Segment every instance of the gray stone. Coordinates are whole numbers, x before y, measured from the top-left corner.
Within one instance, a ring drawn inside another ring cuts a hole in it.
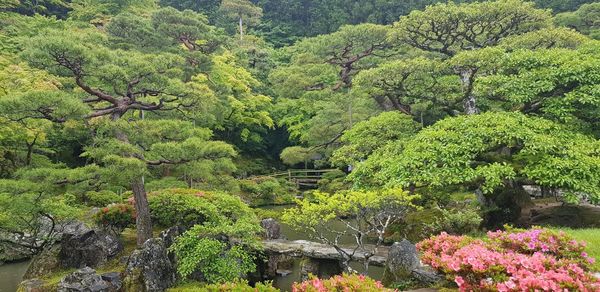
[[[266,218],[268,219],[263,219],[260,224],[264,228],[265,232],[264,231],[265,239],[271,240],[269,239],[277,239],[281,238],[281,227],[280,225],[275,219],[271,218]]]
[[[46,283],[44,281],[37,278],[35,278],[33,279],[26,280],[20,283],[18,289],[17,287],[17,291],[28,292],[42,292],[46,289],[44,287]]]
[[[430,267],[422,266],[412,271],[411,275],[415,279],[420,283],[429,285],[437,283],[441,281],[442,277],[431,268]]]
[[[122,243],[115,236],[96,230],[88,228],[83,222],[74,222],[61,227],[61,240],[34,257],[24,277],[26,279],[38,277],[63,269],[74,268],[93,267],[97,267],[105,263],[119,254],[123,248]]]
[[[293,269],[294,260],[291,256],[284,254],[280,254],[272,253],[267,255],[266,262],[266,268],[264,272],[264,276],[269,279],[273,279],[279,274],[279,271],[284,271]]]
[[[310,258],[303,258],[300,265],[300,275],[301,281],[305,281],[309,279],[309,274],[312,275],[319,276],[320,267],[320,263],[318,260]]]
[[[290,270],[278,269],[276,272],[277,275],[280,276],[284,277],[292,273],[292,270]]]
[[[391,246],[388,254],[388,258],[386,262],[383,280],[385,286],[398,281],[408,279],[412,277],[412,272],[421,266],[419,256],[415,245],[405,239],[400,242],[396,242]]]
[[[122,287],[122,281],[121,274],[118,272],[109,272],[107,273],[101,274],[101,278],[106,282],[108,283],[112,291],[119,291]]]
[[[116,256],[124,248],[118,239],[111,235],[94,230],[90,230],[82,234],[65,234],[61,240],[61,249],[59,256],[60,265],[64,268],[78,268],[86,266],[96,267],[104,263],[108,260]]]
[[[58,286],[57,292],[104,292],[117,291],[111,289],[111,285],[104,280],[102,278],[100,275],[96,274],[96,271],[89,267],[85,267],[76,271],[62,279]]]
[[[141,248],[134,251],[130,256],[125,273],[124,284],[125,291],[144,291],[148,292],[163,291],[172,286],[176,279],[175,269],[168,255],[164,240],[159,238],[153,238],[145,242]]]

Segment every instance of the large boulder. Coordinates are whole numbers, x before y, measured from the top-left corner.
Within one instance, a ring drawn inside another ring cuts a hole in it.
[[[62,227],[60,240],[56,243],[48,248],[38,255],[34,257],[24,277],[26,279],[38,277],[52,273],[59,270],[71,268],[97,267],[105,263],[119,254],[123,248],[122,244],[119,239],[112,235],[88,227],[81,221]]]
[[[146,241],[141,248],[134,251],[130,256],[125,273],[124,284],[125,291],[134,291],[147,292],[164,291],[173,285],[176,279],[176,271],[174,266],[169,257],[166,245],[163,239],[159,238],[154,238]]]
[[[260,223],[264,230],[264,235],[265,239],[269,240],[272,239],[277,239],[281,238],[281,227],[280,225],[275,219],[271,218],[265,218],[267,219],[263,219]]]
[[[85,267],[74,272],[64,277],[58,285],[57,292],[106,292],[117,291],[116,289],[112,289],[110,284],[106,281],[92,269],[88,267]]]
[[[410,279],[415,279],[423,283],[433,283],[441,279],[430,269],[428,269],[422,265],[415,245],[407,240],[405,239],[400,242],[396,242],[390,247],[383,277],[383,281],[384,285],[389,285],[399,281]]]

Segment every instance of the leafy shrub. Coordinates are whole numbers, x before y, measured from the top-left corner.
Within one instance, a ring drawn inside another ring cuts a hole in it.
[[[317,292],[340,291],[391,291],[393,290],[384,288],[381,283],[363,275],[351,275],[346,274],[342,275],[337,275],[329,279],[323,280],[317,278],[313,278],[303,282],[293,284],[292,291],[297,292]]]
[[[159,193],[150,196],[151,211],[157,219],[164,223],[182,222],[195,225],[176,239],[170,250],[176,254],[178,259],[178,273],[184,278],[197,271],[201,272],[207,282],[214,283],[232,281],[247,273],[255,270],[254,257],[251,252],[260,249],[259,235],[262,229],[254,212],[238,197],[222,193],[205,193],[197,190],[183,189],[174,189],[172,190],[164,190]]]
[[[169,189],[150,193],[148,197],[149,205],[152,219],[155,224],[164,227],[169,227],[178,225],[185,227],[190,227],[196,224],[200,224],[207,220],[207,218],[217,216],[214,214],[219,213],[215,205],[206,200],[198,199],[208,194],[199,190],[187,189]]]
[[[123,201],[123,197],[111,191],[107,190],[97,192],[95,191],[90,191],[85,193],[83,197],[84,203],[89,206],[100,207],[106,206],[113,203],[120,203]]]
[[[488,291],[600,291],[600,280],[596,279],[589,271],[589,266],[595,261],[585,253],[585,244],[574,240],[562,232],[556,232],[545,229],[535,228],[530,230],[516,230],[489,232],[485,240],[479,240],[464,236],[453,236],[445,233],[420,242],[416,247],[423,253],[422,261],[445,274],[456,283],[461,291],[483,290]]]
[[[115,234],[116,235],[120,234],[124,229],[135,224],[136,216],[134,207],[129,204],[112,204],[108,206],[103,208],[99,212],[94,215],[94,220],[98,225],[102,227],[106,230]]]
[[[440,213],[440,218],[428,226],[430,230],[430,234],[438,234],[441,232],[446,232],[450,234],[456,234],[456,235],[473,233],[478,230],[483,220],[476,209],[471,209],[467,208],[462,210],[458,209],[439,209]]]
[[[243,198],[245,198],[251,205],[255,206],[292,203],[297,189],[290,183],[284,180],[280,180],[270,177],[250,180],[240,180],[240,189]]]
[[[318,182],[318,189],[324,192],[333,193],[337,191],[344,190],[349,188],[349,183],[345,181],[346,175],[343,171],[339,170],[335,170],[335,171],[324,173],[321,178]]]
[[[273,287],[271,283],[256,283],[254,287],[250,286],[247,281],[243,280],[228,282],[217,284],[211,284],[195,283],[187,284],[167,290],[170,292],[204,291],[209,292],[277,292],[281,290]]]

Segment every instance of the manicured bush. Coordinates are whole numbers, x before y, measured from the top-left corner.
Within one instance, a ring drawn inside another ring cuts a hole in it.
[[[337,275],[329,279],[321,280],[323,279],[313,278],[300,283],[294,283],[292,290],[294,292],[313,292],[346,291],[362,291],[366,292],[375,291],[393,291],[393,290],[384,288],[381,283],[363,275],[351,275],[346,274],[342,275]]]
[[[111,191],[107,190],[97,192],[95,191],[90,191],[85,193],[82,198],[85,204],[89,206],[100,207],[106,206],[113,203],[122,203],[123,197]]]
[[[135,210],[133,206],[129,204],[112,204],[108,206],[103,208],[99,212],[94,215],[94,219],[97,224],[106,230],[115,234],[116,235],[120,234],[125,228],[135,225],[136,215]]]
[[[573,291],[600,291],[600,280],[596,279],[589,270],[590,265],[595,261],[585,253],[585,243],[576,241],[564,233],[538,228],[534,228],[530,230],[514,230],[490,232],[484,240],[463,236],[453,236],[445,233],[420,242],[416,247],[423,253],[422,261],[445,274],[456,283],[461,291],[560,291],[564,290]]]
[[[218,211],[215,205],[206,199],[200,198],[207,195],[205,192],[191,189],[168,189],[149,193],[148,198],[151,216],[154,224],[163,227],[170,227],[178,225],[185,227],[190,227],[196,224],[201,224],[210,217],[214,217]]]

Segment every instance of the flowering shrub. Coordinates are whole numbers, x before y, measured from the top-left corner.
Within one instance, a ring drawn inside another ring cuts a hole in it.
[[[108,206],[103,208],[99,212],[95,214],[94,219],[96,223],[108,231],[112,232],[116,235],[120,234],[125,228],[130,226],[134,224],[136,219],[136,215],[134,207],[128,204],[112,204]]]
[[[573,240],[563,233],[559,233],[544,229],[536,228],[527,231],[516,230],[489,232],[486,240],[479,240],[464,236],[452,236],[444,233],[421,242],[416,246],[422,253],[422,261],[445,274],[455,281],[461,291],[483,290],[488,291],[561,291],[565,289],[569,291],[600,291],[600,280],[596,279],[589,271],[589,265],[595,261],[584,252],[585,244]]]
[[[393,290],[384,288],[382,284],[378,281],[376,281],[363,275],[349,275],[346,274],[342,275],[337,275],[329,279],[324,280],[315,278],[299,283],[294,283],[292,290],[294,292],[318,292],[341,291],[362,291],[366,292],[373,291],[393,291]]]

